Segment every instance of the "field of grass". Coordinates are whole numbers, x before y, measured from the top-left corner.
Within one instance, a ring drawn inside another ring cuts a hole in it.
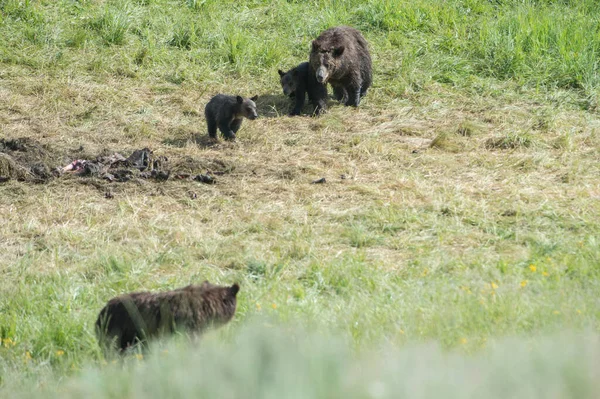
[[[600,86],[600,2],[593,0],[435,0],[223,1],[210,0],[36,1],[0,0],[0,139],[30,138],[43,145],[52,168],[107,151],[124,154],[146,147],[192,173],[214,172],[218,183],[210,186],[189,180],[111,182],[67,175],[41,184],[12,180],[0,184],[0,397],[260,397],[332,398],[452,397],[597,398],[600,348],[600,122],[598,118]],[[212,333],[191,352],[184,341],[166,342],[143,359],[132,357],[121,363],[102,358],[92,328],[105,301],[126,291],[170,289],[207,279],[221,284],[241,283],[236,317],[227,327]],[[319,118],[286,116],[290,103],[280,91],[277,71],[307,60],[310,43],[324,29],[343,23],[359,28],[371,45],[375,83],[357,110],[330,103],[329,112]],[[203,107],[218,92],[258,97],[259,119],[244,122],[235,142],[207,143]],[[326,184],[309,184],[324,176]]]

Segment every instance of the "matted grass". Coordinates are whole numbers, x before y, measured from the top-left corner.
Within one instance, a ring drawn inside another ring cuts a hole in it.
[[[170,289],[193,282],[242,283],[236,319],[213,338],[217,342],[244,335],[244,327],[253,316],[268,314],[275,324],[302,323],[307,329],[345,338],[333,361],[353,357],[339,372],[348,377],[355,361],[385,341],[400,360],[406,350],[430,355],[420,344],[435,341],[442,347],[431,355],[432,375],[441,380],[454,363],[440,360],[447,349],[477,353],[474,359],[456,355],[472,371],[484,363],[482,349],[508,336],[537,338],[568,329],[597,331],[600,318],[598,267],[600,260],[600,124],[597,117],[597,72],[598,30],[597,2],[427,1],[221,2],[216,1],[0,1],[0,137],[32,137],[56,152],[56,165],[67,165],[73,156],[92,157],[105,149],[127,154],[146,145],[175,164],[191,165],[191,172],[219,171],[216,186],[187,181],[109,183],[93,179],[59,178],[42,185],[12,181],[0,185],[0,269],[4,277],[0,285],[0,383],[8,396],[44,380],[59,380],[51,389],[62,389],[65,377],[104,366],[92,329],[97,313],[108,298],[125,291]],[[277,72],[307,59],[310,40],[327,27],[343,23],[359,27],[372,45],[375,84],[358,110],[331,104],[330,112],[319,118],[285,116],[290,104],[280,92]],[[245,121],[236,142],[207,145],[203,107],[216,92],[259,96],[259,120]],[[298,397],[340,397],[348,386],[333,382],[320,392],[298,390]],[[87,379],[107,380],[117,371],[101,369],[76,378],[85,393],[96,388]],[[135,382],[99,396],[134,397],[144,382]],[[150,367],[149,382],[160,366],[142,363],[127,370],[124,379]],[[253,379],[255,352],[238,366]],[[545,391],[537,381],[532,391],[569,397],[569,388]],[[548,361],[572,363],[572,354],[548,354]],[[199,350],[214,363],[220,352],[202,346]],[[303,361],[326,365],[316,349]],[[241,346],[218,349],[232,357]],[[434,390],[412,397],[437,397]],[[509,364],[500,358],[489,370]],[[522,361],[534,363],[539,350]],[[291,377],[297,370],[289,368],[281,378]],[[184,360],[172,368],[190,369]],[[386,364],[375,362],[374,370],[386,369]],[[472,382],[466,370],[459,381]],[[246,392],[242,382],[232,392]],[[529,391],[509,391],[526,398]],[[309,184],[324,176],[326,184]],[[585,351],[584,340],[573,351]],[[250,332],[246,347],[257,337]]]

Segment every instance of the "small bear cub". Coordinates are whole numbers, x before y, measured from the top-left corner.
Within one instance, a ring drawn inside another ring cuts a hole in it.
[[[312,71],[308,62],[304,62],[286,72],[280,69],[278,71],[280,77],[280,81],[284,95],[289,97],[294,98],[294,106],[288,115],[300,115],[305,103],[306,95],[308,95],[309,100],[314,106],[313,114],[317,115],[323,113],[326,107],[325,101],[327,94],[327,89],[325,84],[317,82],[314,72]]]
[[[243,98],[240,96],[234,96],[218,94],[208,102],[205,108],[205,116],[209,135],[212,139],[217,137],[217,128],[220,130],[226,140],[235,140],[237,132],[240,128],[244,117],[253,120],[258,117],[255,100],[256,102],[258,95],[251,98]]]
[[[235,314],[237,301],[236,296],[240,288],[237,283],[230,286],[219,286],[205,281],[200,285],[190,285],[175,290],[157,293],[145,292],[136,292],[122,295],[112,298],[100,312],[96,322],[96,334],[102,349],[106,350],[115,349],[122,353],[140,342],[143,346],[152,338],[173,334],[178,331],[186,331],[195,335],[199,334],[211,326],[216,327],[223,325],[230,321]]]

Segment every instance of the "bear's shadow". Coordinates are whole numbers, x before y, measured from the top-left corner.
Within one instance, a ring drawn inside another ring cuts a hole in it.
[[[288,116],[295,103],[295,99],[292,97],[287,97],[282,94],[265,94],[259,95],[256,102],[259,118],[273,118],[285,116]],[[314,107],[307,97],[300,116],[312,116],[312,112],[314,111]],[[328,107],[333,104],[339,102],[328,96],[327,101]]]
[[[257,112],[260,118],[274,118],[288,115],[291,107],[291,100],[282,94],[263,94],[258,96],[256,103],[257,107]]]
[[[190,142],[200,147],[205,148],[216,146],[220,142],[216,139],[210,138],[207,133],[194,133],[189,136],[185,136],[174,138],[169,138],[162,140],[162,144],[168,145],[169,146],[181,148],[186,147]]]

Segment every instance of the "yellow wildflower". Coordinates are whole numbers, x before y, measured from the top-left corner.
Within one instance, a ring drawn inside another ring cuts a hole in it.
[[[582,314],[581,310],[578,309],[576,310],[577,314],[581,315]]]
[[[273,308],[271,309],[276,309],[277,307],[276,303],[272,303],[271,307]]]
[[[465,338],[461,338],[460,341],[461,344],[464,345],[469,341]]]
[[[261,310],[261,306],[260,303],[256,303],[256,308],[259,312]]]
[[[468,294],[471,294],[471,291],[469,287],[465,286],[460,286],[459,288]]]
[[[545,271],[544,272],[543,270],[542,275],[545,277],[549,276],[549,273]]]
[[[401,329],[399,330],[400,334],[403,334],[401,335],[405,334],[404,330]]]
[[[58,357],[63,356],[65,352],[62,350],[58,350],[57,349],[56,354]]]
[[[30,352],[28,351],[26,351],[24,356],[25,360],[25,362],[29,362],[32,358],[32,356]]]
[[[139,353],[135,355],[136,359],[138,360],[142,360],[143,358],[143,354],[139,354]]]
[[[11,347],[16,345],[16,341],[15,343],[11,338],[5,338],[3,339],[2,340],[2,344],[7,348]]]
[[[521,281],[520,285],[522,288],[526,287],[528,282],[526,281],[528,280],[525,280]]]
[[[561,313],[557,310],[555,310],[554,309],[553,314],[557,315]]]
[[[534,264],[531,264],[530,263],[529,268],[532,272],[536,272],[536,268],[537,269],[535,265]]]
[[[497,289],[498,287],[499,286],[495,283],[493,281],[490,285],[493,290]]]
[[[428,274],[428,270],[429,269],[425,268],[422,273],[422,276],[426,276]]]

